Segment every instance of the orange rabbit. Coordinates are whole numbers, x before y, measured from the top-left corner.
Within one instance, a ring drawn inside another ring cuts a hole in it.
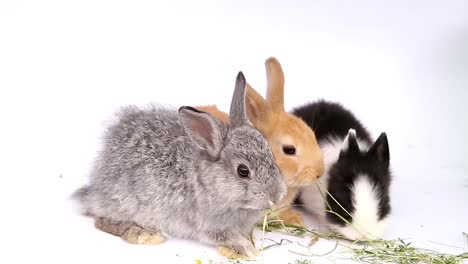
[[[281,66],[276,58],[272,57],[265,61],[267,76],[267,89],[266,100],[260,95],[247,83],[246,107],[249,120],[265,137],[268,141],[274,155],[275,160],[282,174],[286,181],[288,188],[287,194],[283,200],[276,205],[274,209],[283,208],[279,211],[279,217],[287,223],[304,226],[302,215],[297,211],[290,207],[298,193],[299,187],[310,185],[314,183],[316,179],[322,175],[324,171],[324,163],[322,153],[317,143],[314,132],[300,119],[285,111],[284,106],[284,74]],[[207,105],[205,106],[196,106],[197,109],[210,113],[224,123],[229,123],[229,116],[225,113],[221,111],[214,105]]]

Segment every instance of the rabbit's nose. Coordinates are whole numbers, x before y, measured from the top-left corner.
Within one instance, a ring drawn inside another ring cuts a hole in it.
[[[275,203],[271,200],[268,201],[270,207],[272,207],[274,204]]]
[[[273,205],[278,203],[282,200],[285,195],[285,192],[281,190],[280,190],[276,192],[271,194],[269,201],[270,204]]]

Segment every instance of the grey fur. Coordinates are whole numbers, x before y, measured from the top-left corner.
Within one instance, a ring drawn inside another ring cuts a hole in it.
[[[89,185],[82,188],[75,192],[74,196],[81,204],[85,213],[96,218],[106,218],[117,223],[131,222],[148,230],[175,237],[193,239],[214,245],[226,246],[242,254],[249,254],[255,250],[248,239],[255,223],[262,215],[262,210],[271,206],[270,201],[277,202],[284,196],[286,189],[283,179],[274,161],[272,151],[261,133],[249,125],[245,113],[245,79],[240,71],[237,79],[231,107],[231,119],[236,121],[229,126],[223,124],[207,113],[198,111],[190,107],[181,107],[179,111],[155,106],[143,110],[133,106],[124,107],[117,113],[117,122],[109,127],[105,134],[103,148],[95,162]],[[237,167],[241,163],[247,165],[251,171],[249,179],[240,178],[237,174]]]
[[[249,123],[248,119],[246,115],[245,99],[246,93],[246,88],[245,90],[246,84],[245,79],[241,71],[236,78],[236,84],[234,92],[231,103],[230,114],[231,120],[230,122],[233,127],[245,125]],[[243,98],[243,100],[239,100]]]

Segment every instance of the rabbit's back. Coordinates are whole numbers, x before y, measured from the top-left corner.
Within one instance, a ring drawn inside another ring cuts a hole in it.
[[[291,113],[302,119],[308,126],[312,128],[318,141],[322,141],[331,138],[337,138],[342,139],[347,135],[349,128],[353,128],[361,139],[370,144],[371,142],[371,138],[367,129],[357,118],[352,112],[339,103],[322,100],[319,100],[293,109]]]
[[[174,211],[174,203],[183,200],[189,195],[194,195],[194,190],[187,178],[192,162],[195,149],[180,123],[178,114],[176,110],[159,108],[154,105],[147,109],[139,109],[135,107],[125,107],[118,112],[116,122],[108,127],[104,137],[104,146],[96,162],[91,177],[91,184],[87,187],[84,204],[90,214],[120,220],[132,220],[138,222],[158,222],[151,219],[156,215]],[[177,207],[182,210],[186,207],[194,206],[186,200],[182,209],[179,203]]]

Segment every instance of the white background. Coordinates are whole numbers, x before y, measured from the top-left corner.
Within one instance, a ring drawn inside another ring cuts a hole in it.
[[[41,262],[59,260],[69,263],[101,262],[194,263],[194,258],[216,259],[214,249],[191,242],[175,240],[157,247],[131,246],[114,237],[95,230],[90,220],[78,215],[67,198],[71,192],[86,182],[88,170],[97,149],[104,124],[118,106],[129,104],[143,105],[153,101],[177,107],[184,105],[217,104],[221,109],[228,110],[236,74],[241,69],[248,80],[261,94],[265,93],[264,59],[275,55],[282,64],[286,78],[286,109],[320,98],[341,102],[358,116],[375,136],[385,130],[389,138],[394,179],[392,187],[393,221],[385,238],[403,237],[422,242],[434,241],[463,248],[449,247],[449,251],[467,250],[461,231],[468,232],[468,116],[468,4],[465,0],[427,1],[223,1],[104,1],[100,0],[62,1],[0,0],[0,152],[1,258],[14,257],[8,264],[25,260]],[[283,248],[265,251],[265,263],[286,263],[300,257]],[[317,264],[325,258],[315,258]]]

